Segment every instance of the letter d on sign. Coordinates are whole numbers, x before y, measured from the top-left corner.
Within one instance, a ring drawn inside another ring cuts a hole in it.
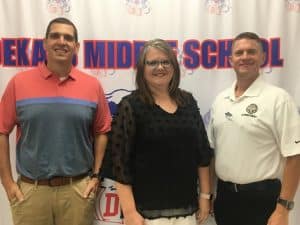
[[[117,194],[115,193],[107,193],[105,194],[106,202],[106,206],[105,211],[103,215],[105,217],[109,217],[116,216],[118,214],[119,210],[119,198]]]

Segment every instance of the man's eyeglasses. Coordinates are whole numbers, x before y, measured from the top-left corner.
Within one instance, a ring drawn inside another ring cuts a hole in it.
[[[73,42],[75,39],[76,38],[72,35],[68,34],[64,34],[57,32],[52,32],[54,33],[49,33],[48,36],[49,39],[53,40],[57,40],[61,38],[62,35],[64,39],[64,40],[68,42]]]
[[[170,68],[172,64],[171,64],[170,60],[163,60],[159,61],[157,60],[147,61],[146,59],[145,64],[148,66],[154,69],[158,67],[160,65],[165,68]]]

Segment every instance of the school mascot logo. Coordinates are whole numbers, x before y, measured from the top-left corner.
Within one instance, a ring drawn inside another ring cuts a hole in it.
[[[125,0],[125,3],[127,10],[129,14],[137,16],[141,16],[147,14],[149,14],[151,12],[151,8],[149,6],[148,0]]]
[[[58,15],[64,15],[70,12],[71,8],[71,0],[48,0],[47,3],[47,8],[50,13]]]
[[[125,89],[116,89],[109,93],[105,94],[106,98],[107,99],[111,114],[114,116],[117,110],[117,105],[122,98],[122,97],[131,93],[132,91]]]
[[[299,14],[300,10],[300,0],[285,0],[287,10],[289,11],[298,12]]]
[[[205,0],[205,4],[210,14],[220,15],[225,14],[230,12],[231,8],[231,0]]]

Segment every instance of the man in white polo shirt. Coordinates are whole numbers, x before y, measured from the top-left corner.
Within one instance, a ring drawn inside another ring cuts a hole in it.
[[[240,34],[233,39],[230,61],[236,73],[236,80],[232,86],[218,95],[211,109],[211,119],[208,130],[211,146],[215,151],[215,170],[218,178],[217,195],[214,205],[215,218],[218,225],[287,225],[289,212],[293,207],[293,200],[299,182],[300,170],[300,118],[296,105],[287,92],[280,88],[267,84],[259,74],[259,70],[265,59],[261,41],[255,33],[246,32]]]

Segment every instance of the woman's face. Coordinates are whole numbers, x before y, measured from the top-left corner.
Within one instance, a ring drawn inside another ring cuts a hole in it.
[[[165,53],[158,49],[151,46],[146,54],[145,60],[144,75],[144,76],[147,83],[150,89],[164,89],[168,90],[169,84],[172,78],[174,73],[174,69],[171,62],[169,58]]]

